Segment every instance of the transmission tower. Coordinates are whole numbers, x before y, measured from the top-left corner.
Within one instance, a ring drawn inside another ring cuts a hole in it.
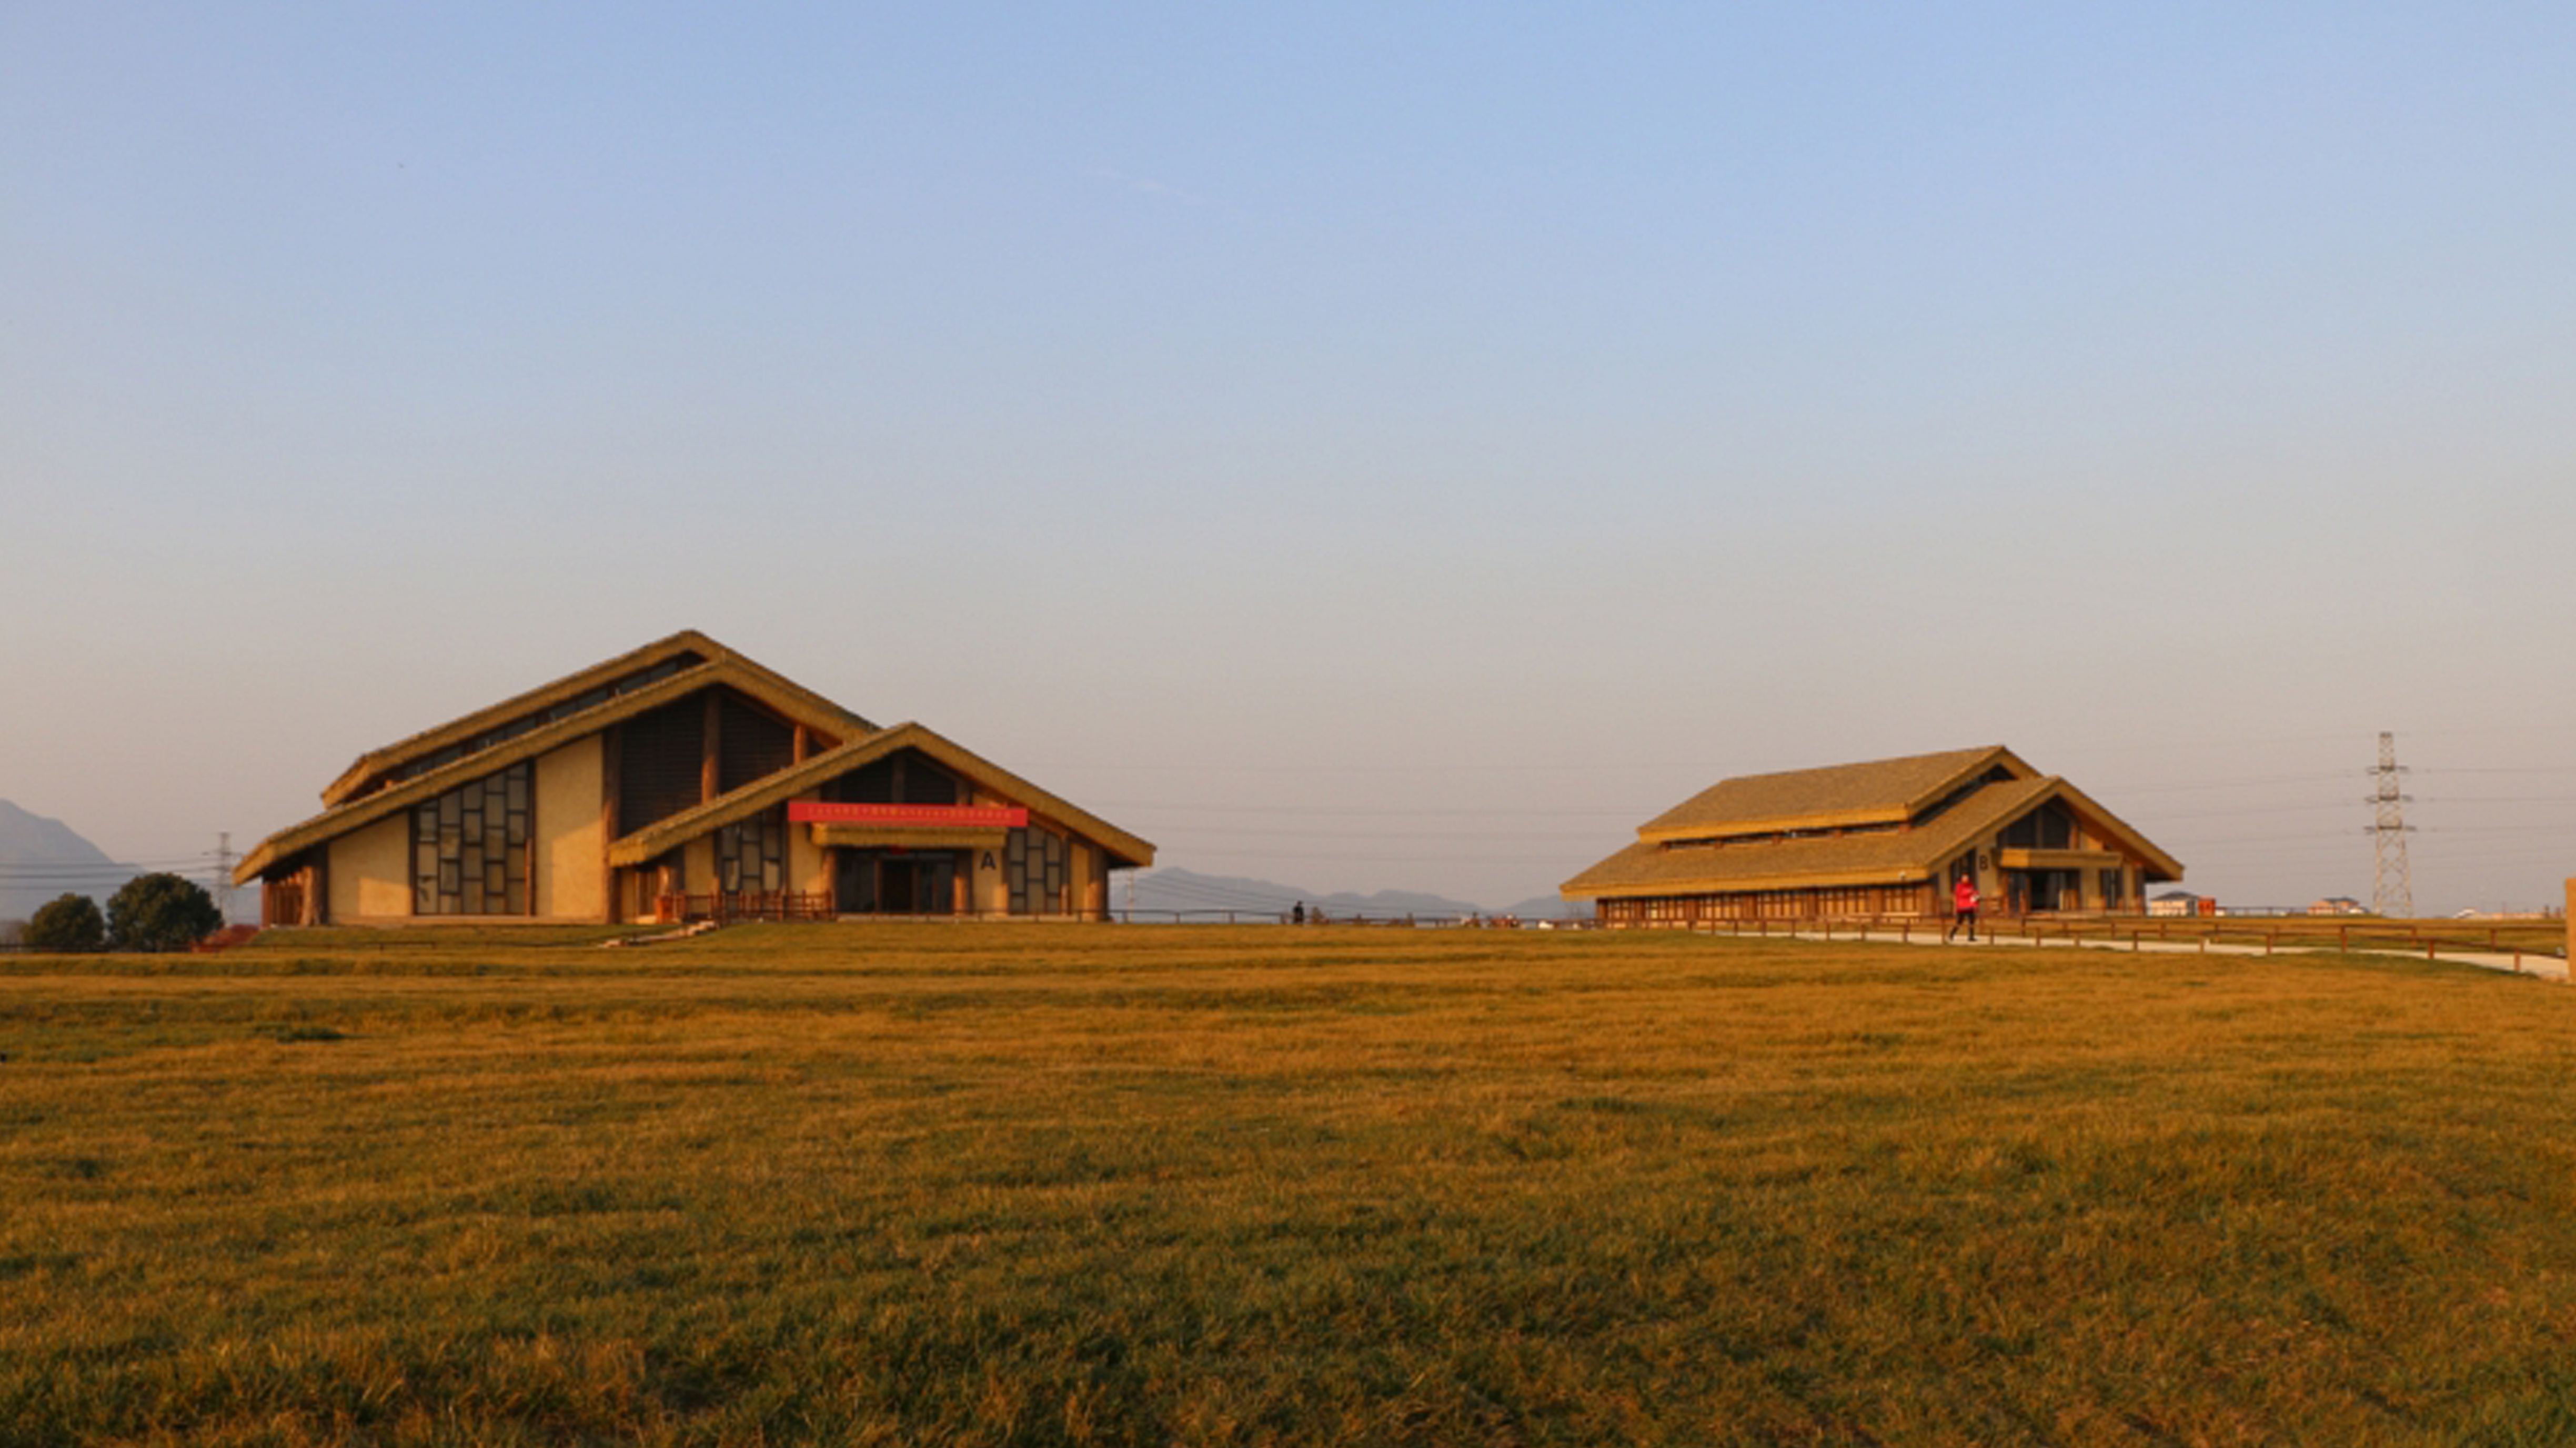
[[[229,832],[219,832],[219,842],[216,854],[216,900],[220,918],[225,925],[230,926],[233,897],[232,870],[232,853],[229,847]]]
[[[2411,919],[2414,913],[2405,837],[2410,828],[2403,821],[2403,806],[2410,798],[2399,791],[2399,776],[2406,771],[2396,764],[2393,733],[2382,731],[2379,736],[2379,763],[2368,772],[2378,781],[2374,795],[2367,797],[2376,809],[2375,823],[2368,828],[2375,845],[2374,892],[2373,909],[2382,917]]]

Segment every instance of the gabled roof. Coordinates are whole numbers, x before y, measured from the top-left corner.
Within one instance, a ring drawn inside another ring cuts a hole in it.
[[[2037,779],[1987,786],[1921,829],[1883,828],[1861,833],[1727,843],[1673,843],[1645,837],[1565,883],[1559,892],[1568,898],[1609,895],[1666,894],[1920,881],[1976,838],[2042,802],[2060,781]]]
[[[614,866],[633,866],[655,859],[686,841],[776,805],[837,776],[905,748],[917,749],[957,774],[1099,843],[1114,857],[1140,867],[1152,865],[1155,846],[993,764],[917,723],[905,723],[847,742],[706,803],[668,817],[612,843],[608,860]]]
[[[858,717],[825,702],[828,714],[812,707],[818,697],[725,650],[724,654],[526,731],[420,773],[342,802],[263,841],[234,871],[235,884],[248,883],[277,862],[314,845],[356,829],[455,787],[719,684],[730,687],[792,719],[836,732],[869,728]],[[414,738],[433,741],[433,749],[452,741],[455,724]],[[497,706],[458,724],[489,717],[516,718]],[[397,748],[418,756],[410,740]],[[512,705],[553,691],[520,696]],[[683,635],[677,638],[704,641],[701,635]]]
[[[1679,894],[1917,882],[1932,879],[1947,860],[2053,798],[2141,859],[2147,881],[2178,879],[2182,865],[2062,778],[2037,776],[2008,751],[2001,747],[1727,781],[1639,829],[1639,840],[1560,886],[1565,898]],[[1916,813],[1999,766],[2016,777],[1982,786],[1918,826],[1907,825]],[[1673,823],[1685,811],[1714,797],[1733,817],[1712,809],[1686,825]],[[1811,805],[1806,813],[1785,812],[1782,803]],[[1781,830],[1823,832],[1782,837]],[[1758,786],[1729,793],[1730,784]],[[1887,801],[1911,800],[1911,810]]]
[[[1641,839],[1657,841],[1902,823],[1969,782],[1999,767],[2018,780],[2035,777],[2037,772],[2001,745],[1867,762],[1726,779],[1648,822],[1639,832]]]
[[[706,670],[723,670],[723,680],[758,696],[789,718],[840,736],[868,731],[875,727],[859,716],[694,630],[686,630],[361,756],[323,792],[324,803],[336,806],[380,784],[407,764],[455,746],[469,750],[465,757],[478,757],[477,740],[518,727],[532,728],[557,721],[543,716],[558,710],[565,719],[587,714],[661,679],[636,679],[670,665],[673,679]],[[483,750],[507,741],[511,735],[484,743]],[[759,681],[757,690],[742,684],[745,679]]]
[[[2072,785],[2061,779],[2052,779],[2056,786],[2055,795],[2073,808],[2074,812],[2089,824],[2100,827],[2141,858],[2145,865],[2144,882],[2178,880],[2184,872],[2182,863]]]

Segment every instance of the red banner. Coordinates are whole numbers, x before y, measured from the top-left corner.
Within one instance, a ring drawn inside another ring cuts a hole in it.
[[[1027,812],[1025,808],[996,806],[942,806],[902,804],[790,801],[787,814],[791,823],[803,823],[984,828],[1019,828],[1027,825]]]

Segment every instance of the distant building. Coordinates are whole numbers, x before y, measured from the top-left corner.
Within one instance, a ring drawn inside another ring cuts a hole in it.
[[[695,632],[684,632],[363,756],[323,793],[325,812],[265,840],[236,870],[236,884],[262,883],[264,924],[664,920],[699,913],[1103,916],[1111,871],[1152,864],[1153,846],[915,723],[882,728]]]
[[[1725,780],[1638,828],[1637,841],[1562,885],[1565,898],[1594,900],[1597,918],[1607,925],[1672,925],[1706,920],[1949,915],[1955,881],[1973,876],[1989,914],[2138,913],[2146,885],[2179,879],[2182,865],[2062,778],[2041,775],[2005,748],[1999,746]]]
[[[2359,915],[2368,913],[2367,909],[2352,897],[2328,897],[2312,902],[2307,908],[2307,913],[2313,916]]]
[[[2214,900],[2190,892],[2177,890],[2160,893],[2148,901],[2146,912],[2149,916],[2165,917],[2188,916],[2217,913]]]

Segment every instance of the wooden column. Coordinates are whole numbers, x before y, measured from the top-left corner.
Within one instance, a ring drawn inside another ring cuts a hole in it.
[[[526,913],[531,919],[539,914],[540,833],[538,828],[539,778],[539,761],[533,757],[522,765],[527,770],[524,855],[524,885]]]
[[[602,844],[603,924],[617,924],[623,915],[621,896],[624,886],[618,871],[609,861],[609,850],[618,836],[618,805],[621,789],[622,728],[612,727],[602,733],[602,798],[601,802]]]
[[[721,736],[721,703],[719,690],[711,688],[705,693],[700,804],[712,801],[719,793]]]

